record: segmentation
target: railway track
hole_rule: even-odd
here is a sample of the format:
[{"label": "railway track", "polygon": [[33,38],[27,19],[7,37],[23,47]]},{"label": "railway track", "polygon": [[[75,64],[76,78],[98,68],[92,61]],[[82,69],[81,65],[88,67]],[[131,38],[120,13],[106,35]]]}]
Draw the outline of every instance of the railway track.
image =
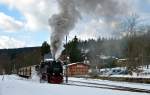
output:
[{"label": "railway track", "polygon": [[68,85],[77,86],[84,87],[97,88],[106,89],[117,90],[124,91],[137,92],[146,93],[150,93],[150,90],[146,89],[136,88],[129,87],[119,86],[106,84],[96,83],[89,82],[75,81],[71,81],[70,79],[69,83],[63,85]]}]

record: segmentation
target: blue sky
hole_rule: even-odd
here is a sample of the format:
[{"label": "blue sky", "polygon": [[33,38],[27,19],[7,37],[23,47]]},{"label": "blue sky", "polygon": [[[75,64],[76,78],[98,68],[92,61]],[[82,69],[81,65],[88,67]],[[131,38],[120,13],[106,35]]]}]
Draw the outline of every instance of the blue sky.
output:
[{"label": "blue sky", "polygon": [[10,16],[16,19],[17,20],[23,20],[24,18],[23,19],[24,16],[20,13],[22,12],[20,12],[16,9],[10,9],[9,6],[4,4],[0,3],[0,12],[6,13],[5,14]]},{"label": "blue sky", "polygon": [[[41,46],[42,42],[47,41],[49,42],[51,33],[50,25],[49,27],[48,23],[48,19],[54,14],[58,13],[59,11],[57,3],[57,0],[1,0],[0,3],[0,48],[13,48],[26,47],[37,46]],[[71,39],[76,35],[81,39],[85,40],[83,39],[93,38],[95,39],[101,36],[102,37],[107,37],[111,35],[111,33],[106,31],[109,29],[101,19],[93,19],[92,17],[88,16],[84,16],[84,18],[80,19],[76,25],[76,26],[71,32],[69,35],[69,39]],[[134,12],[135,12],[143,18],[145,18],[148,23],[149,23],[150,15],[150,0],[125,0],[131,2],[133,6],[132,7]],[[112,26],[116,25],[114,24],[116,23],[111,23]]]}]

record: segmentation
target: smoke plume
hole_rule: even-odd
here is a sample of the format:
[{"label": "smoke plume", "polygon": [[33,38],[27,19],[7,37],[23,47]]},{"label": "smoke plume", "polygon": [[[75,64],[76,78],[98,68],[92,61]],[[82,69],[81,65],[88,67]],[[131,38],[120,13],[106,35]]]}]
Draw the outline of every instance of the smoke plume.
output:
[{"label": "smoke plume", "polygon": [[60,12],[59,14],[55,14],[49,19],[49,23],[51,27],[52,31],[51,40],[51,49],[53,57],[58,58],[61,52],[62,46],[62,41],[64,40],[65,36],[69,34],[70,31],[74,28],[76,23],[79,19],[79,18],[83,18],[83,15],[81,14],[84,14],[92,16],[94,18],[98,18],[100,17],[104,19],[106,23],[110,23],[115,21],[116,17],[122,15],[127,14],[128,10],[128,5],[125,1],[127,0],[57,0],[59,6]]},{"label": "smoke plume", "polygon": [[78,12],[75,8],[75,6],[72,1],[66,0],[59,0],[58,2],[60,7],[60,11],[61,10],[59,14],[56,14],[51,17],[49,21],[53,32],[52,31],[51,40],[51,45],[52,49],[51,47],[53,57],[57,58],[59,56],[60,52],[59,50],[61,49],[62,44],[62,40],[63,40],[65,36],[69,34],[69,30],[70,31],[74,28],[75,24],[78,19]]}]

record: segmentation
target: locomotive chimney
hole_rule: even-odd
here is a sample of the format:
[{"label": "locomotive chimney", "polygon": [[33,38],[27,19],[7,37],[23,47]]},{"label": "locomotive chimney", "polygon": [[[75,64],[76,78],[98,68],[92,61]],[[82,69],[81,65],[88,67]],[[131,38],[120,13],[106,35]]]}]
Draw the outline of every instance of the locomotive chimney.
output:
[{"label": "locomotive chimney", "polygon": [[54,61],[56,61],[55,56],[54,59],[53,57]]},{"label": "locomotive chimney", "polygon": [[52,56],[52,57],[54,61],[56,60],[55,55],[54,53]]}]

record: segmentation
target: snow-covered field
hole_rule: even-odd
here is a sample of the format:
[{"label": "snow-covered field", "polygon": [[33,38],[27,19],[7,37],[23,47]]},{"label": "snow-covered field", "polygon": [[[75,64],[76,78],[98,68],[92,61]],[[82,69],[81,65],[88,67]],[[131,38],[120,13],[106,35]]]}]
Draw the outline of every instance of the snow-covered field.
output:
[{"label": "snow-covered field", "polygon": [[[29,80],[21,78],[15,75],[5,75],[3,81],[2,78],[4,76],[0,76],[0,95],[135,95],[133,94],[140,95],[150,95],[150,94],[144,93],[131,92],[125,91],[121,91],[106,89],[95,88],[83,87],[72,86],[59,84],[52,84],[44,83],[40,83],[36,80],[35,82],[33,79],[29,79]],[[68,79],[79,81],[86,81],[84,80],[91,82],[101,82],[97,80],[89,80],[78,78],[70,78]],[[142,84],[141,83],[141,87],[147,88],[149,85]],[[112,82],[105,81],[100,81],[108,84]],[[140,85],[140,84],[134,84],[135,86]],[[125,83],[124,85],[126,85]]]}]

